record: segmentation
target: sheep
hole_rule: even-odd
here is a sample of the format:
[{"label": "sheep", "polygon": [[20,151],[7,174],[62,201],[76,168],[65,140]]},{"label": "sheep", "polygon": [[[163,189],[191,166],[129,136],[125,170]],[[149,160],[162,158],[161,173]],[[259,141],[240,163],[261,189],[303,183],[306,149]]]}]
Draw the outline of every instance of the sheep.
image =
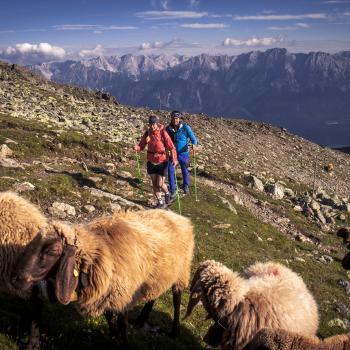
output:
[{"label": "sheep", "polygon": [[[46,230],[37,235],[18,260],[14,273],[16,287],[26,289],[32,284],[54,273],[56,297],[60,303],[67,304],[76,298],[76,308],[82,315],[93,316],[105,315],[112,335],[119,336],[126,346],[127,311],[133,308],[138,301],[146,302],[138,320],[140,327],[146,322],[155,300],[172,286],[173,291],[174,317],[171,335],[176,336],[179,330],[179,323],[181,292],[188,286],[194,245],[193,228],[190,220],[172,212],[163,210],[148,211],[117,213],[111,216],[103,217],[86,224],[69,225],[56,221]],[[117,314],[118,333],[115,326],[115,314]]]},{"label": "sheep", "polygon": [[334,336],[321,340],[315,337],[308,337],[295,333],[280,329],[261,329],[243,350],[350,350],[350,333]]},{"label": "sheep", "polygon": [[39,343],[39,331],[38,326],[41,309],[41,303],[36,294],[37,291],[29,289],[25,291],[19,290],[14,288],[11,283],[11,272],[18,257],[24,248],[47,223],[46,219],[37,207],[15,193],[10,191],[0,192],[0,292],[5,293],[29,300],[27,306],[35,306],[30,315],[25,315],[30,319],[31,316],[31,330],[30,339],[27,346],[28,349],[37,347]]},{"label": "sheep", "polygon": [[193,278],[190,288],[191,292],[185,319],[191,314],[195,306],[201,301],[208,314],[208,319],[212,318],[215,323],[209,329],[204,338],[205,342],[212,346],[219,346],[223,349],[241,350],[254,336],[260,329],[265,327],[289,329],[308,336],[314,336],[317,330],[319,320],[316,302],[300,277],[288,268],[276,262],[257,263],[245,270],[242,276],[230,270],[222,264],[211,259],[200,264]]}]

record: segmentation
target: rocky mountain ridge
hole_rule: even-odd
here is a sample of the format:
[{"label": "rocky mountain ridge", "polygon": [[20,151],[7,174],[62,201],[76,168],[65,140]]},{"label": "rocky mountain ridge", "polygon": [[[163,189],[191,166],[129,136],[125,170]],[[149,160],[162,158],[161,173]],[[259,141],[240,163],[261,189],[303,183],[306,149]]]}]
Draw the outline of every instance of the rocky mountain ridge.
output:
[{"label": "rocky mountain ridge", "polygon": [[349,52],[341,52],[334,54],[322,52],[313,52],[306,54],[289,52],[285,49],[275,48],[264,52],[254,51],[236,56],[221,55],[213,56],[205,54],[193,57],[175,56],[165,56],[125,55],[121,57],[99,57],[81,61],[53,62],[31,67],[53,81],[95,89],[110,91],[121,103],[136,106],[148,106],[152,108],[177,109],[193,113],[204,113],[212,116],[241,117],[266,122],[285,127],[298,134],[322,144],[331,145],[347,144],[350,127],[348,116],[350,109],[350,63]]}]

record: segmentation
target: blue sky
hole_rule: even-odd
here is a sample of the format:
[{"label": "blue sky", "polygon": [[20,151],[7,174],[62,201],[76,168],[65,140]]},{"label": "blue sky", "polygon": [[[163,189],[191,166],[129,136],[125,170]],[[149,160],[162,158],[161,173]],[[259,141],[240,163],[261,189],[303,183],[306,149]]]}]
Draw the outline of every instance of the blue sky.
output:
[{"label": "blue sky", "polygon": [[342,50],[350,50],[350,0],[272,0],[268,1],[250,0],[243,1],[233,0],[133,0],[126,1],[112,0],[63,0],[57,1],[45,0],[9,1],[0,0],[0,57],[14,61],[20,57],[27,60],[60,59],[98,55],[133,53],[145,54],[176,53],[189,55],[203,53],[219,53],[234,54],[258,49],[262,50],[273,47],[285,47],[292,52],[319,51],[335,52]]}]

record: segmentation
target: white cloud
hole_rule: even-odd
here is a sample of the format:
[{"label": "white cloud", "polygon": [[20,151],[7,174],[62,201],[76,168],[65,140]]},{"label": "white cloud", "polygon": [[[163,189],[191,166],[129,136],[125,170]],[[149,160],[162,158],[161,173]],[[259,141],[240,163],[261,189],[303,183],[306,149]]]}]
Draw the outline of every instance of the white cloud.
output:
[{"label": "white cloud", "polygon": [[245,16],[234,16],[233,18],[236,20],[291,20],[312,19],[327,19],[327,15],[323,13],[310,13],[308,14],[302,14],[294,15],[290,14],[276,15],[265,15]]},{"label": "white cloud", "polygon": [[300,28],[309,28],[310,26],[310,25],[306,23],[302,23],[301,22],[297,23],[294,25]]},{"label": "white cloud", "polygon": [[138,29],[138,27],[132,26],[123,26],[111,25],[107,26],[103,25],[80,24],[64,24],[60,25],[55,25],[52,27],[56,30],[79,30],[98,31],[119,30],[129,30]]},{"label": "white cloud", "polygon": [[323,1],[323,3],[328,4],[338,4],[345,3],[349,3],[350,1],[342,0],[329,0],[327,1]]},{"label": "white cloud", "polygon": [[207,12],[187,11],[142,11],[144,12],[139,12],[135,13],[135,16],[138,17],[151,20],[166,19],[190,18],[201,18],[209,15],[208,14]]},{"label": "white cloud", "polygon": [[66,56],[66,52],[63,48],[46,43],[33,44],[27,43],[19,43],[14,46],[10,46],[1,52],[0,53],[0,57],[9,61],[24,64],[33,64],[45,61],[54,60],[58,60],[62,59]]},{"label": "white cloud", "polygon": [[350,12],[344,12],[343,15],[348,16],[350,16]]},{"label": "white cloud", "polygon": [[193,23],[191,24],[183,24],[179,27],[195,29],[217,29],[228,28],[229,26],[225,24],[219,23],[211,23],[203,24],[197,23]]},{"label": "white cloud", "polygon": [[88,50],[81,50],[78,55],[82,58],[93,57],[99,56],[103,56],[104,51],[101,45],[99,43],[94,49]]},{"label": "white cloud", "polygon": [[283,38],[270,37],[266,37],[260,38],[254,36],[246,40],[235,39],[231,38],[226,38],[223,42],[223,46],[232,46],[236,47],[243,46],[251,47],[262,46],[269,46],[277,44],[283,42]]},{"label": "white cloud", "polygon": [[152,43],[150,42],[145,42],[140,45],[139,49],[142,50],[146,50],[150,49],[159,48],[163,47],[163,43],[161,42],[156,41]]},{"label": "white cloud", "polygon": [[12,30],[0,30],[0,34],[14,33],[16,31]]},{"label": "white cloud", "polygon": [[271,26],[267,28],[270,30],[280,30],[278,31],[289,30],[304,29],[311,27],[307,24],[305,23],[295,23],[294,25],[288,26]]},{"label": "white cloud", "polygon": [[152,42],[146,42],[142,43],[139,47],[139,50],[143,50],[158,49],[170,47],[176,47],[183,44],[180,39],[173,39],[167,42],[156,41]]},{"label": "white cloud", "polygon": [[270,30],[275,30],[279,31],[290,30],[294,30],[298,28],[294,26],[271,26],[267,28]]}]

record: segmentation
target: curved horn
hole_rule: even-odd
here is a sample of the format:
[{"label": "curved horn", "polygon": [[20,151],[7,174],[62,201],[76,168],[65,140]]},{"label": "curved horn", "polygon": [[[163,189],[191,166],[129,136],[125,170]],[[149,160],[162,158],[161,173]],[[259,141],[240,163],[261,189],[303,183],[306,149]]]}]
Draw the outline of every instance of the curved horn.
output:
[{"label": "curved horn", "polygon": [[191,292],[189,302],[187,308],[186,313],[183,319],[184,320],[188,318],[191,314],[196,305],[200,302],[202,295],[201,281],[199,279],[195,284],[194,286],[192,280],[191,288]]}]

